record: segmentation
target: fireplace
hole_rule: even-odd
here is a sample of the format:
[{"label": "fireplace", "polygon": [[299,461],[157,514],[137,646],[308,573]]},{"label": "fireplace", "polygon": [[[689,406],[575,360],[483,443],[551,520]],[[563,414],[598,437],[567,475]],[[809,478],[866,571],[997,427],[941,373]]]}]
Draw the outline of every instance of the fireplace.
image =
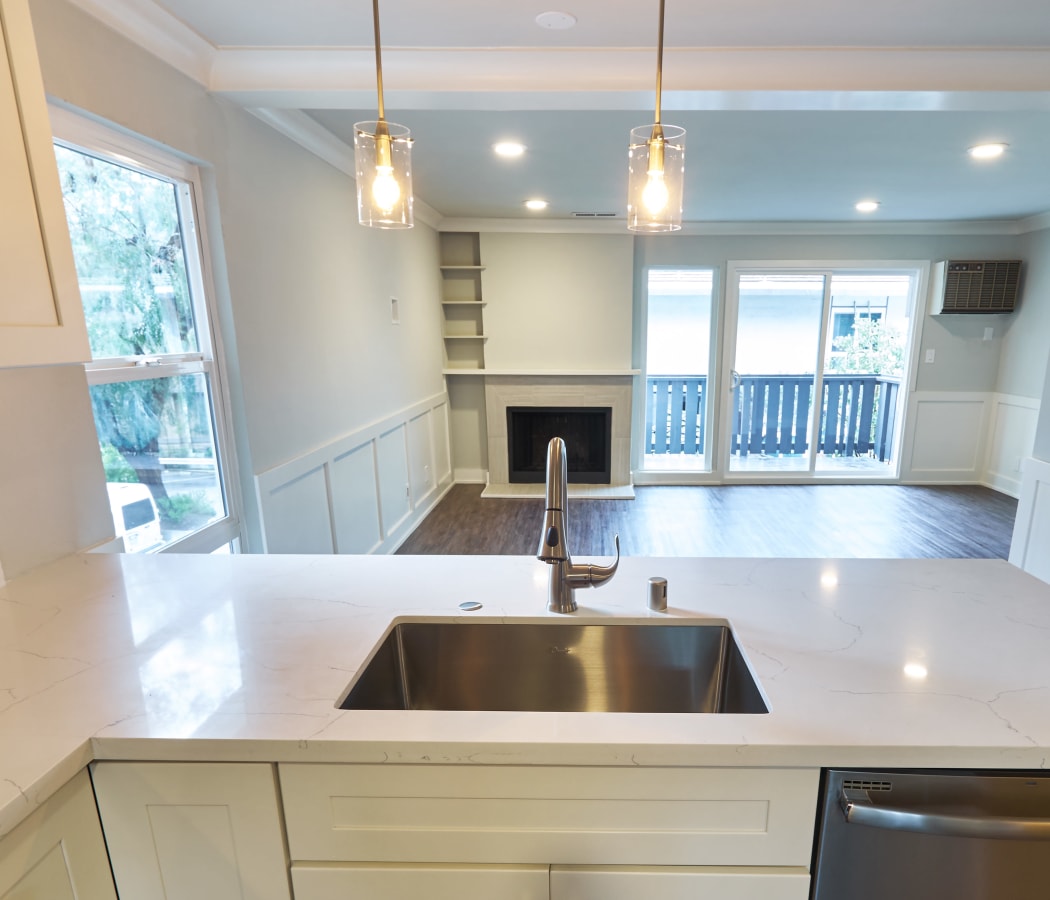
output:
[{"label": "fireplace", "polygon": [[546,451],[551,437],[561,437],[565,442],[569,483],[583,484],[609,484],[611,479],[612,407],[572,407],[508,406],[506,410],[509,475],[510,483],[543,483],[545,479]]}]

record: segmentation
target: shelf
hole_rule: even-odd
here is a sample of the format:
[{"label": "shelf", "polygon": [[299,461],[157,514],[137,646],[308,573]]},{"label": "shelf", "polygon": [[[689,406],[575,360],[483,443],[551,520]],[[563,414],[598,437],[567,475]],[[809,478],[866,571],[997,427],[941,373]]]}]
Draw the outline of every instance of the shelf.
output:
[{"label": "shelf", "polygon": [[466,306],[480,308],[486,305],[486,301],[474,300],[442,300],[441,303],[445,306]]},{"label": "shelf", "polygon": [[479,272],[484,270],[485,266],[475,265],[440,265],[440,270],[444,272],[454,272],[458,271],[469,272]]},{"label": "shelf", "polygon": [[453,334],[445,334],[443,336],[445,340],[487,340],[487,335],[475,335],[465,334],[461,335]]}]

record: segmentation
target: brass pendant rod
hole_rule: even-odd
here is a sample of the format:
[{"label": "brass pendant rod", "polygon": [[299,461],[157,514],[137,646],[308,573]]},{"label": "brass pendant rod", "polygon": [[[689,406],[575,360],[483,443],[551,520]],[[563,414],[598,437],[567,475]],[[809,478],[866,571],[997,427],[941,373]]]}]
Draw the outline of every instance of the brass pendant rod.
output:
[{"label": "brass pendant rod", "polygon": [[660,0],[659,5],[659,24],[657,58],[656,94],[655,111],[655,124],[659,125],[661,121],[662,68],[664,35],[664,20],[665,0]]},{"label": "brass pendant rod", "polygon": [[382,74],[380,33],[378,0],[373,0],[374,41],[375,45],[378,103],[378,121],[384,121],[385,116],[384,107]]}]

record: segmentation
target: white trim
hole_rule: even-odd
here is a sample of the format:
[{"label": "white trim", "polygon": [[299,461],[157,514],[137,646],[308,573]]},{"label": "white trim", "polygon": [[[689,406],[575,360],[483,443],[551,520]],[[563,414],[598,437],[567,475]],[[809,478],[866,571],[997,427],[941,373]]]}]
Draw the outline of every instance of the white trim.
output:
[{"label": "white trim", "polygon": [[[991,488],[1017,498],[1021,497],[1024,460],[1032,455],[1040,405],[1039,399],[993,392],[989,397],[990,419],[986,436],[985,467],[982,477],[982,483]],[[1014,433],[1008,433],[1003,425],[1006,409],[1018,411],[1024,421],[1020,429],[1014,427]]]},{"label": "white trim", "polygon": [[[430,433],[428,440],[433,486],[414,500],[411,484],[411,454],[409,446],[409,423],[448,404],[448,394],[441,392],[257,474],[255,480],[264,552],[280,552],[280,548],[274,546],[276,531],[267,529],[268,500],[283,489],[311,476],[323,478],[325,509],[311,507],[315,520],[325,520],[331,547],[323,552],[356,552],[351,549],[340,548],[337,524],[341,504],[348,502],[332,490],[332,471],[337,462],[353,453],[370,449],[374,492],[373,499],[379,538],[364,552],[373,553],[393,553],[454,484],[452,471],[434,472],[434,440],[448,441],[447,420],[441,420],[441,434]],[[404,434],[406,468],[403,482],[408,488],[407,510],[393,524],[384,520],[380,473],[381,439],[400,430]],[[319,546],[309,552],[322,552]]]},{"label": "white trim", "polygon": [[[1036,221],[1039,217],[1017,220],[955,220],[864,222],[781,222],[742,221],[714,222],[684,221],[682,229],[676,236],[767,236],[790,235],[815,236],[842,235],[877,236],[916,236],[1017,235],[1050,227],[1050,212],[1046,224]],[[533,217],[517,219],[441,218],[438,231],[470,231],[499,233],[588,234],[626,233],[626,217],[618,211],[614,218],[540,219]]]},{"label": "white trim", "polygon": [[[1050,535],[1050,523],[1046,514],[1050,506],[1047,497],[1050,492],[1050,462],[1030,457],[1023,462],[1023,484],[1015,520],[1009,555],[1010,563],[1046,581],[1050,581],[1050,568],[1048,564],[1047,539]],[[1042,546],[1033,546],[1033,537],[1044,542]]]}]

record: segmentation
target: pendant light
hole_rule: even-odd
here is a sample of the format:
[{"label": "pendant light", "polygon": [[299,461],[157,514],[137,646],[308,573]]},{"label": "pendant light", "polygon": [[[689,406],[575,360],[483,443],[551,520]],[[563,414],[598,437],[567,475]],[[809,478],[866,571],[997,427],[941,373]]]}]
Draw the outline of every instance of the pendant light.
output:
[{"label": "pendant light", "polygon": [[355,163],[359,224],[384,229],[412,228],[413,224],[413,202],[411,178],[411,150],[412,140],[409,128],[385,121],[382,76],[378,0],[372,0],[378,100],[378,121],[360,122],[354,124]]},{"label": "pendant light", "polygon": [[679,126],[661,124],[661,101],[664,22],[664,0],[659,1],[659,26],[654,124],[635,128],[630,132],[628,202],[628,230],[647,233],[673,232],[681,229],[685,142],[686,131]]}]

